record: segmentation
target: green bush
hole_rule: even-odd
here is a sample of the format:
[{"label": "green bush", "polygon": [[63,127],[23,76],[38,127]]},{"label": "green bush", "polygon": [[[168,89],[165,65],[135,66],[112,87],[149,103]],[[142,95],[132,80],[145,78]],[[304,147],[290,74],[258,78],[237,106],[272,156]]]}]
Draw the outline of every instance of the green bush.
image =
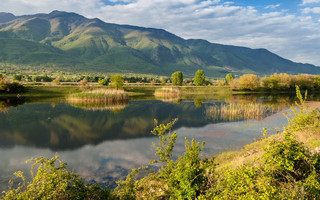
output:
[{"label": "green bush", "polygon": [[123,87],[123,77],[120,75],[116,75],[112,76],[110,80],[111,80],[113,87],[117,89],[122,89]]},{"label": "green bush", "polygon": [[0,78],[0,92],[7,93],[22,93],[26,92],[26,88],[24,86],[17,82],[16,81],[12,82],[7,79],[4,77],[2,78]]},{"label": "green bush", "polygon": [[[66,170],[66,163],[60,161],[58,155],[50,159],[41,157],[39,158],[29,160],[26,162],[33,162],[32,166],[30,171],[32,176],[32,180],[26,184],[26,179],[22,171],[15,172],[15,176],[22,179],[22,185],[15,189],[11,189],[5,193],[3,199],[48,199],[116,199],[107,188],[102,188],[96,184],[91,186],[87,186],[78,175],[72,172]],[[36,174],[33,173],[36,168],[37,170]]]},{"label": "green bush", "polygon": [[234,75],[232,73],[228,73],[225,78],[225,81],[228,86],[230,82],[231,81],[234,79]]},{"label": "green bush", "polygon": [[110,82],[106,79],[101,79],[98,81],[98,85],[101,86],[107,86],[109,83]]}]

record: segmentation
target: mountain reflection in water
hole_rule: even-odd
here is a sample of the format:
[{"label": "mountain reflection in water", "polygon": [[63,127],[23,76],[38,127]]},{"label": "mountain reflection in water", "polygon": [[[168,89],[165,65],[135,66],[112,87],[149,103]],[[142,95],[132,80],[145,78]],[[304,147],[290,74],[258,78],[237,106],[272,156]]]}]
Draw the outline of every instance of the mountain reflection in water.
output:
[{"label": "mountain reflection in water", "polygon": [[[122,105],[120,109],[91,109],[83,106],[75,107],[66,103],[28,103],[21,105],[24,99],[14,100],[0,100],[1,109],[6,111],[0,113],[0,155],[1,159],[0,166],[0,190],[4,189],[13,172],[20,169],[27,171],[28,165],[24,164],[24,160],[40,156],[51,157],[57,152],[68,164],[69,168],[78,173],[88,181],[111,184],[120,177],[125,176],[128,170],[148,163],[148,160],[154,159],[151,143],[156,142],[157,138],[151,136],[150,132],[154,126],[154,118],[158,119],[160,123],[166,123],[177,117],[178,121],[173,128],[178,134],[175,156],[184,151],[184,137],[193,138],[199,141],[206,141],[206,146],[203,154],[210,155],[227,150],[236,149],[262,136],[262,127],[267,127],[271,133],[276,131],[272,128],[281,128],[287,122],[282,112],[274,114],[280,110],[286,110],[293,101],[294,97],[254,96],[250,95],[242,96],[233,96],[222,100],[212,99],[182,100],[174,103],[157,100],[130,101],[128,105]],[[275,106],[273,111],[264,113],[263,119],[258,120],[252,119],[247,121],[243,118],[226,118],[219,114],[212,115],[209,111],[212,107],[221,107],[233,104],[245,104],[252,103],[270,107]]]}]

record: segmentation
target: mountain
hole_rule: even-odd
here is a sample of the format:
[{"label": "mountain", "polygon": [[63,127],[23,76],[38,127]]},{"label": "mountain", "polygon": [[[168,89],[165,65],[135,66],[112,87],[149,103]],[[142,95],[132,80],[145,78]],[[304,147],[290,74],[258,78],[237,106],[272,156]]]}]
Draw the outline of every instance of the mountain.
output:
[{"label": "mountain", "polygon": [[175,71],[182,71],[187,76],[192,76],[196,70],[203,69],[208,76],[223,76],[227,73],[232,72],[236,74],[246,73],[269,74],[276,72],[297,73],[308,73],[315,74],[320,73],[320,68],[308,64],[294,63],[264,49],[255,49],[211,43],[205,40],[195,39],[186,40],[164,30],[126,25],[120,25],[104,22],[98,19],[89,19],[75,13],[54,11],[49,14],[41,14],[18,16],[8,13],[0,13],[0,63],[7,63],[31,65],[59,66],[62,70],[75,69],[101,72],[138,73],[168,75]]}]

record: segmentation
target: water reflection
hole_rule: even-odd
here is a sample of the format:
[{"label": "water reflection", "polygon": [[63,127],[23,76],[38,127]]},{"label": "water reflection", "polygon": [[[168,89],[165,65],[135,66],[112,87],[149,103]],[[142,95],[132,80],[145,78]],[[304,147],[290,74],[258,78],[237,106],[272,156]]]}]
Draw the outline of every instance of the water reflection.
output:
[{"label": "water reflection", "polygon": [[25,98],[0,98],[0,113],[8,113],[10,108],[13,107],[18,107],[16,106],[21,105],[25,103]]},{"label": "water reflection", "polygon": [[[181,100],[178,104],[154,100],[146,101],[133,101],[128,104],[116,105],[84,105],[61,103],[52,104],[48,103],[26,104],[15,109],[8,109],[8,107],[22,103],[22,100],[16,101],[11,100],[1,101],[3,106],[4,113],[0,113],[0,148],[11,148],[17,145],[33,146],[39,148],[49,148],[53,150],[63,150],[79,148],[87,144],[91,144],[96,145],[104,141],[120,139],[126,139],[151,136],[150,131],[153,127],[153,119],[158,118],[160,123],[165,123],[174,118],[178,118],[179,120],[175,127],[177,129],[181,127],[200,127],[208,124],[222,122],[250,119],[260,119],[279,111],[288,108],[290,104],[290,99],[284,99],[271,97],[261,97],[245,96],[236,96],[231,99],[227,99],[221,102],[215,99],[207,100],[200,99],[190,100]],[[249,109],[248,104],[254,106]]]},{"label": "water reflection", "polygon": [[115,104],[116,103],[110,104],[111,103],[106,103],[100,102],[102,103],[68,103],[72,106],[77,108],[81,108],[85,110],[89,110],[94,111],[99,110],[101,111],[106,110],[110,110],[115,112],[119,112],[121,111],[127,106],[128,102],[122,102]]},{"label": "water reflection", "polygon": [[132,101],[125,105],[121,111],[116,112],[112,109],[90,109],[63,103],[29,103],[22,105],[23,100],[0,100],[3,109],[7,112],[0,112],[0,155],[1,159],[0,166],[0,189],[4,189],[13,171],[21,169],[27,170],[24,160],[38,156],[52,157],[57,151],[62,159],[68,163],[69,168],[78,173],[87,180],[102,183],[114,183],[115,179],[125,176],[128,170],[146,164],[149,160],[154,159],[151,145],[157,138],[151,136],[150,131],[153,127],[153,119],[158,118],[160,123],[165,123],[174,118],[180,119],[174,127],[179,136],[177,141],[176,152],[178,154],[184,151],[184,137],[194,138],[200,141],[206,141],[205,153],[211,155],[227,150],[238,148],[262,136],[262,127],[267,127],[272,132],[275,127],[281,128],[286,124],[286,120],[282,112],[267,112],[263,119],[255,120],[239,121],[239,117],[235,122],[229,122],[230,119],[208,115],[208,110],[215,106],[219,107],[232,104],[245,104],[252,103],[272,107],[278,107],[285,111],[294,100],[294,97],[257,96],[247,95],[229,97],[222,100],[214,99],[187,99],[181,100],[179,104],[165,102],[158,100]]}]

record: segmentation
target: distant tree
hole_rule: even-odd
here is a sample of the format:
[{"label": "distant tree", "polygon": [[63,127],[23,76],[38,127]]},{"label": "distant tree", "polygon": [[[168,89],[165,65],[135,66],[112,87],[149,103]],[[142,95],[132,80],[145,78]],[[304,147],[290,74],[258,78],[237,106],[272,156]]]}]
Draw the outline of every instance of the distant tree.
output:
[{"label": "distant tree", "polygon": [[113,87],[117,89],[123,88],[123,81],[124,81],[122,76],[120,75],[115,75],[113,76],[112,76],[110,80],[111,80]]},{"label": "distant tree", "polygon": [[226,84],[229,85],[230,81],[234,79],[234,75],[232,73],[228,73],[225,78]]},{"label": "distant tree", "polygon": [[201,86],[205,84],[205,75],[203,71],[204,70],[198,70],[195,74],[194,80],[194,84],[197,86]]},{"label": "distant tree", "polygon": [[257,75],[251,74],[246,74],[242,76],[239,79],[239,85],[240,89],[253,90],[257,89],[259,86],[259,77]]},{"label": "distant tree", "polygon": [[101,86],[106,86],[110,83],[109,82],[108,80],[104,78],[105,79],[101,79],[98,81],[98,85]]},{"label": "distant tree", "polygon": [[275,90],[279,89],[279,79],[278,75],[274,74],[276,75],[272,75],[269,77],[265,77],[261,78],[260,82],[262,83],[260,85],[264,88],[268,89]]},{"label": "distant tree", "polygon": [[13,80],[21,81],[23,77],[22,75],[14,74],[13,76]]},{"label": "distant tree", "polygon": [[181,71],[176,71],[178,72],[174,72],[171,77],[172,83],[172,84],[177,86],[177,85],[181,86],[183,82],[183,75]]}]

